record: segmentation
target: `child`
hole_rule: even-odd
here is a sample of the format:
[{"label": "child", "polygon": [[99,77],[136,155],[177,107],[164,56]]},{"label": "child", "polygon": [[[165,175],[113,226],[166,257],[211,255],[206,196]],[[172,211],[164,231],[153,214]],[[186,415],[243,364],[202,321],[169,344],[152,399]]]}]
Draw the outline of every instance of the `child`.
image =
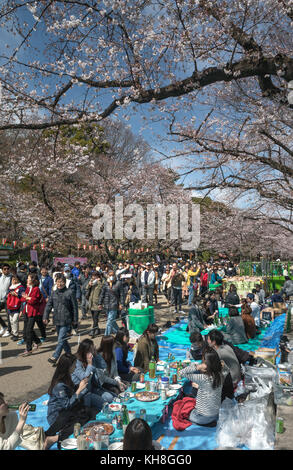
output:
[{"label": "child", "polygon": [[11,326],[12,334],[11,338],[14,342],[18,340],[18,329],[19,317],[22,306],[22,300],[21,302],[22,293],[25,292],[25,287],[22,285],[20,280],[17,275],[12,275],[12,282],[9,288],[7,299],[7,310],[9,317]]}]

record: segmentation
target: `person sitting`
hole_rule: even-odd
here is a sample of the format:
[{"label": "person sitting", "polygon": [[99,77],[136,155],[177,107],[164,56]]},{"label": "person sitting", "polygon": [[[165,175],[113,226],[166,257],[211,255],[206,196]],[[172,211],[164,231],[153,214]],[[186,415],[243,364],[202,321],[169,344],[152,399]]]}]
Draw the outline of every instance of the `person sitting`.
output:
[{"label": "person sitting", "polygon": [[193,331],[190,335],[190,339],[191,345],[190,349],[187,352],[187,359],[197,360],[202,360],[203,351],[206,344],[201,334],[197,331]]},{"label": "person sitting", "polygon": [[75,369],[76,363],[76,357],[70,353],[65,353],[60,357],[48,391],[49,397],[47,419],[50,426],[45,433],[45,440],[43,450],[47,450],[56,442],[59,449],[61,441],[69,437],[73,432],[74,425],[77,421],[82,425],[94,418],[95,420],[96,413],[94,409],[89,408],[84,405],[83,398],[87,392],[88,378],[84,378],[76,388],[73,382],[71,376]]},{"label": "person sitting", "polygon": [[139,339],[136,346],[136,352],[134,362],[134,366],[140,369],[145,372],[149,372],[149,363],[153,357],[157,363],[159,359],[159,349],[158,344],[156,340],[156,336],[159,330],[158,326],[155,324],[150,324],[143,333]]},{"label": "person sitting", "polygon": [[197,388],[196,402],[195,407],[191,412],[188,419],[194,424],[203,425],[207,425],[216,422],[219,416],[219,411],[221,406],[222,396],[222,390],[225,378],[229,371],[226,366],[222,364],[218,355],[211,347],[205,347],[201,365],[194,363],[178,372],[179,379],[186,378],[192,382],[193,387]]},{"label": "person sitting", "polygon": [[117,395],[122,392],[127,388],[123,383],[118,373],[116,356],[115,351],[115,340],[113,336],[109,335],[103,337],[101,341],[100,346],[96,352],[100,353],[106,364],[106,368],[104,372],[107,377],[112,380],[112,383],[108,382],[104,384],[105,388],[113,393]]},{"label": "person sitting", "polygon": [[246,299],[243,299],[241,309],[241,315],[243,322],[245,330],[245,333],[248,339],[252,339],[255,338],[256,334],[256,327],[254,319],[252,316],[252,310],[248,303]]},{"label": "person sitting", "polygon": [[227,344],[224,344],[224,339],[223,335],[220,331],[216,330],[211,330],[208,334],[207,340],[209,345],[215,349],[218,354],[220,359],[224,361],[230,372],[232,377],[233,387],[236,387],[238,383],[241,379],[241,371],[240,364],[234,352],[232,347]]},{"label": "person sitting", "polygon": [[285,281],[283,286],[280,292],[281,295],[285,295],[287,301],[288,300],[292,300],[293,294],[293,281],[289,276],[285,276]]},{"label": "person sitting", "polygon": [[15,411],[9,410],[8,403],[5,401],[4,394],[0,392],[0,450],[13,450],[20,445],[23,429],[26,422],[27,416],[29,409],[29,404],[25,403],[21,404],[19,408],[19,419]]},{"label": "person sitting", "polygon": [[199,299],[195,298],[193,302],[193,304],[189,311],[188,318],[188,329],[190,333],[194,331],[198,331],[200,332],[206,328],[207,326],[204,315],[201,310],[198,303]]},{"label": "person sitting", "polygon": [[123,442],[123,450],[135,451],[154,450],[162,450],[163,448],[157,441],[153,441],[151,428],[145,420],[137,418],[130,422],[126,428],[124,435]]},{"label": "person sitting", "polygon": [[76,386],[85,378],[89,378],[87,389],[87,392],[84,397],[85,404],[90,407],[94,407],[98,410],[101,410],[104,403],[112,403],[115,395],[114,395],[104,388],[105,384],[113,385],[117,385],[116,381],[109,378],[104,372],[107,367],[107,364],[101,355],[97,353],[94,343],[91,339],[84,339],[80,344],[78,348],[76,366],[71,376],[73,382]]},{"label": "person sitting", "polygon": [[274,289],[274,293],[271,295],[270,300],[272,304],[277,303],[283,303],[284,301],[283,297],[280,292],[280,290],[276,289]]},{"label": "person sitting", "polygon": [[247,301],[252,311],[252,316],[254,319],[256,327],[260,327],[260,307],[255,301],[255,295],[252,293],[248,293],[247,296]]},{"label": "person sitting", "polygon": [[228,292],[225,298],[225,308],[230,308],[228,307],[239,305],[240,303],[240,299],[237,293],[237,289],[235,285],[233,284],[231,284]]},{"label": "person sitting", "polygon": [[132,366],[131,362],[127,360],[128,353],[129,349],[128,347],[129,335],[129,331],[123,328],[119,328],[121,329],[116,333],[115,340],[115,352],[116,356],[118,373],[122,380],[127,382],[138,381],[139,379],[140,369],[136,367]]},{"label": "person sitting", "polygon": [[234,344],[243,344],[249,342],[246,335],[244,323],[242,318],[239,314],[237,307],[229,307],[229,313],[230,319],[226,327],[226,331],[224,334],[224,338]]}]

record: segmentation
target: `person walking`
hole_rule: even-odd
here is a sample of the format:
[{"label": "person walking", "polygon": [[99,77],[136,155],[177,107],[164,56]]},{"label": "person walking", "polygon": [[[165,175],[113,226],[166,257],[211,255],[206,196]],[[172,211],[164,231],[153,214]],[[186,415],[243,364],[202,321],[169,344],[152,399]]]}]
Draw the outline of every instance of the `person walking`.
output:
[{"label": "person walking", "polygon": [[2,274],[0,277],[0,325],[1,327],[0,332],[0,336],[1,336],[5,337],[10,336],[11,330],[10,320],[8,314],[7,316],[8,326],[6,324],[4,320],[1,316],[1,312],[4,308],[7,314],[7,307],[6,303],[10,285],[11,285],[11,280],[10,267],[7,263],[2,266]]},{"label": "person walking", "polygon": [[19,356],[27,356],[32,354],[33,345],[34,343],[34,349],[38,349],[41,342],[34,330],[35,323],[38,321],[38,327],[39,325],[39,320],[36,319],[40,314],[42,307],[43,298],[39,288],[39,281],[37,273],[31,273],[28,275],[27,286],[25,291],[22,295],[21,301],[25,303],[23,312],[24,320],[24,337],[26,345],[26,350]]},{"label": "person walking", "polygon": [[67,339],[71,331],[71,328],[77,328],[78,315],[77,304],[71,289],[66,287],[66,278],[62,275],[58,275],[56,282],[57,289],[52,292],[47,303],[43,317],[43,322],[47,325],[50,314],[53,308],[53,323],[56,328],[58,336],[58,344],[51,358],[48,359],[48,362],[55,366],[64,348],[65,353],[70,353],[71,349]]},{"label": "person walking", "polygon": [[101,311],[101,308],[99,304],[99,298],[103,284],[102,279],[102,273],[95,271],[92,274],[91,278],[87,284],[85,290],[88,303],[88,307],[90,311],[92,316],[93,324],[91,334],[92,338],[94,338],[100,334],[100,329],[98,324],[99,320],[99,316]]},{"label": "person walking", "polygon": [[112,333],[117,333],[119,328],[116,322],[118,315],[118,310],[123,310],[125,301],[123,288],[121,282],[117,280],[113,270],[110,270],[107,280],[103,285],[101,291],[99,298],[99,310],[103,307],[106,312],[107,318],[107,322],[105,332],[106,337]]},{"label": "person walking", "polygon": [[21,299],[23,293],[25,292],[26,288],[22,285],[18,276],[14,274],[12,277],[12,282],[9,288],[9,292],[7,296],[7,312],[10,320],[11,330],[11,338],[14,342],[18,340],[18,331],[19,317],[21,309],[23,305]]},{"label": "person walking", "polygon": [[144,303],[148,303],[151,306],[153,306],[153,298],[156,279],[155,273],[152,268],[151,263],[147,262],[145,266],[145,270],[143,271],[141,275],[142,295],[143,296],[142,300]]}]

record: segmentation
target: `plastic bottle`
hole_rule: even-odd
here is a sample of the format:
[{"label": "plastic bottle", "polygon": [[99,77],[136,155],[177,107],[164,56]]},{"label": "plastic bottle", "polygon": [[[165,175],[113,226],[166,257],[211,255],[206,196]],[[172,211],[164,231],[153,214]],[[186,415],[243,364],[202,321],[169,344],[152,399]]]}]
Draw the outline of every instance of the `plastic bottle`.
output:
[{"label": "plastic bottle", "polygon": [[155,379],[156,375],[156,363],[154,358],[153,356],[149,364],[149,376],[151,379]]}]

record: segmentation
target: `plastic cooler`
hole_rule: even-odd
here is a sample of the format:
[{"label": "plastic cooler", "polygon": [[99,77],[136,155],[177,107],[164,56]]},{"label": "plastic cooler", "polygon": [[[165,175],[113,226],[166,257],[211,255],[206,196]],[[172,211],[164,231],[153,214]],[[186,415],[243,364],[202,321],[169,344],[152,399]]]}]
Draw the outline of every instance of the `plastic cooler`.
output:
[{"label": "plastic cooler", "polygon": [[135,309],[129,309],[128,312],[128,329],[130,330],[134,330],[137,334],[142,334],[148,326],[150,324],[155,322],[154,315],[154,306],[150,306],[146,308],[141,310]]}]

